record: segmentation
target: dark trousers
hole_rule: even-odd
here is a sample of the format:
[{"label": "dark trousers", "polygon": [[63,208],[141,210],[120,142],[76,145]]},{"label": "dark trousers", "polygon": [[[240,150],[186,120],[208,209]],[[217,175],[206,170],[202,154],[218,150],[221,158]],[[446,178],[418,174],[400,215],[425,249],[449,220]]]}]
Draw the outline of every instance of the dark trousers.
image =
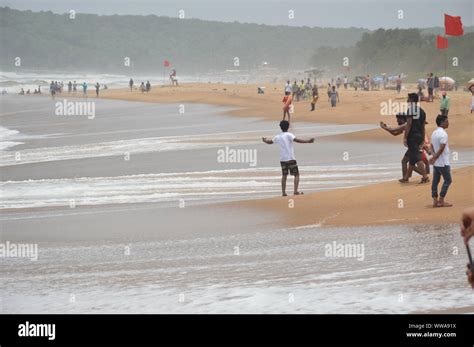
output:
[{"label": "dark trousers", "polygon": [[440,109],[441,113],[443,116],[448,117],[448,115],[449,109]]},{"label": "dark trousers", "polygon": [[441,175],[443,178],[443,183],[440,195],[443,199],[446,195],[449,187],[452,182],[451,174],[450,170],[450,166],[446,166],[442,167],[433,166],[433,170],[432,193],[432,197],[437,199],[438,195],[438,185],[440,181]]}]

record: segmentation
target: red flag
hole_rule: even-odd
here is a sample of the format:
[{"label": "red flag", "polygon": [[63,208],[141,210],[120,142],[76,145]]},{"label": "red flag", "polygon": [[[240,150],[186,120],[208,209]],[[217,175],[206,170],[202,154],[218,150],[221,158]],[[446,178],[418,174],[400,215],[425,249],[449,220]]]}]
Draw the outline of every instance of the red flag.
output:
[{"label": "red flag", "polygon": [[169,67],[170,66],[170,62],[168,60],[164,60],[163,64],[165,68],[166,67]]},{"label": "red flag", "polygon": [[447,49],[448,47],[448,39],[442,36],[438,35],[437,34],[437,38],[436,45],[437,49]]},{"label": "red flag", "polygon": [[445,33],[446,35],[455,36],[460,36],[464,34],[462,22],[460,16],[452,16],[445,14]]}]

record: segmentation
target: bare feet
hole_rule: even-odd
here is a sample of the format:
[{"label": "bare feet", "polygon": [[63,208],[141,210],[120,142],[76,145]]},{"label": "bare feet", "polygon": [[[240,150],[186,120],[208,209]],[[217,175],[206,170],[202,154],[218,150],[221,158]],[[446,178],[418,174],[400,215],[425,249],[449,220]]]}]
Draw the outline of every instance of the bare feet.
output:
[{"label": "bare feet", "polygon": [[295,192],[294,195],[302,195],[305,193],[301,192]]},{"label": "bare feet", "polygon": [[428,176],[423,178],[422,178],[420,182],[419,183],[419,184],[423,184],[428,183],[430,182],[430,178]]},{"label": "bare feet", "polygon": [[407,183],[410,181],[407,179],[401,178],[403,179],[399,179],[399,182],[402,183]]},{"label": "bare feet", "polygon": [[285,193],[282,194],[283,198],[284,197],[288,195]]},{"label": "bare feet", "polygon": [[439,201],[437,205],[437,207],[452,207],[453,205],[444,201]]},{"label": "bare feet", "polygon": [[433,206],[434,208],[438,207],[438,199],[437,198],[433,198]]}]

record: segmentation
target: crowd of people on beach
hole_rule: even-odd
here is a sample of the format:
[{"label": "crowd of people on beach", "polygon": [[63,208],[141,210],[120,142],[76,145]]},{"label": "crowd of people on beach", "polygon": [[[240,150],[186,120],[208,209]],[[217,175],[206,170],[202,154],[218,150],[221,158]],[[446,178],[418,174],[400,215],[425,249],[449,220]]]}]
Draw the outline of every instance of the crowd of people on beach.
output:
[{"label": "crowd of people on beach", "polygon": [[[75,81],[69,81],[67,84],[67,93],[73,95],[71,96],[76,96],[78,88],[82,88],[82,94],[83,98],[88,98],[88,83],[84,81],[82,84],[79,84]],[[53,100],[57,94],[63,94],[64,88],[64,82],[60,81],[51,81],[49,87],[49,91]],[[98,81],[94,86],[96,97],[99,97],[101,86]],[[108,87],[105,83],[102,87],[105,91]]]}]

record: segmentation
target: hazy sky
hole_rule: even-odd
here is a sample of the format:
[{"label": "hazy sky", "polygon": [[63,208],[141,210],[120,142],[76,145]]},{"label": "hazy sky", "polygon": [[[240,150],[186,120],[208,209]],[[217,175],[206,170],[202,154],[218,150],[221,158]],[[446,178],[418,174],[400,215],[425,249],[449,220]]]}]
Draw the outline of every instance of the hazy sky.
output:
[{"label": "hazy sky", "polygon": [[[276,25],[335,27],[362,27],[372,29],[381,28],[420,28],[444,25],[443,14],[460,15],[465,26],[472,26],[474,6],[474,0],[0,0],[0,5],[23,10],[29,9],[34,11],[49,10],[59,13],[69,12],[72,8],[78,13],[82,12],[100,14],[137,14],[146,15],[151,14],[178,17],[179,11],[184,10],[185,18],[196,18],[209,20],[247,22],[254,23]],[[294,19],[289,19],[289,10],[294,10]],[[398,18],[399,10],[403,10],[403,19]]]}]

